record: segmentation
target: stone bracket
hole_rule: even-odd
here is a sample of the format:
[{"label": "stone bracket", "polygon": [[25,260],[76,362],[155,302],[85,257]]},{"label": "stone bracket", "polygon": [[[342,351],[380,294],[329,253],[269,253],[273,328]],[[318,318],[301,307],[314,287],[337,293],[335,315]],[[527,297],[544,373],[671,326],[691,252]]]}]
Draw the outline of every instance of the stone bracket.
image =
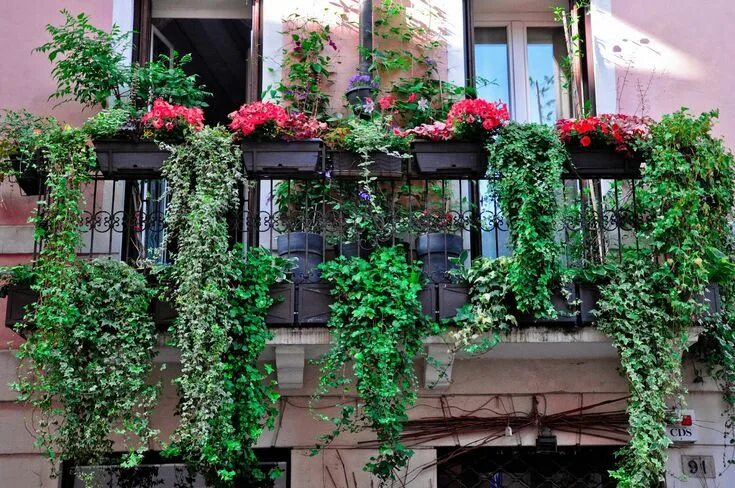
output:
[{"label": "stone bracket", "polygon": [[301,345],[279,345],[275,347],[275,356],[277,379],[278,385],[280,390],[291,389],[299,389],[303,388],[304,382],[305,356],[305,346]]}]

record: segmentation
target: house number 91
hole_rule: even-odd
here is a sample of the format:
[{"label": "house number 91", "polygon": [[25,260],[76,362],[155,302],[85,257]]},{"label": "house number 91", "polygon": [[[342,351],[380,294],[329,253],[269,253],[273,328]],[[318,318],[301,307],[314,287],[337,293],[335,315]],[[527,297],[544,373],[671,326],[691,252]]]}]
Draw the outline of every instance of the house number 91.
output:
[{"label": "house number 91", "polygon": [[692,456],[682,455],[681,458],[683,475],[684,474],[690,478],[715,478],[716,476],[713,456]]}]

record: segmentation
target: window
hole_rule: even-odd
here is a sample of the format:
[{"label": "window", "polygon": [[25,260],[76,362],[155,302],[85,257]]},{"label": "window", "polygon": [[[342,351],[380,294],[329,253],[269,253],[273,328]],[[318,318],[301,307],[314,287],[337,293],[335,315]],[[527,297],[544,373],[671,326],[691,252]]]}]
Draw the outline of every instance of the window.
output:
[{"label": "window", "polygon": [[[508,105],[512,118],[517,121],[554,124],[558,118],[571,117],[571,104],[570,95],[561,76],[561,63],[567,52],[563,29],[553,18],[552,8],[559,3],[543,0],[520,2],[513,0],[474,0],[473,5],[474,39],[473,54],[476,83],[479,97],[489,100],[501,100]],[[491,258],[511,254],[508,225],[502,214],[495,194],[489,182],[483,180],[480,184],[480,213],[482,225],[482,254]]]},{"label": "window", "polygon": [[248,84],[258,80],[249,80],[250,74],[256,71],[248,69],[253,55],[252,42],[252,8],[249,0],[221,0],[217,2],[206,0],[152,0],[150,18],[140,20],[150,24],[150,41],[147,45],[149,53],[148,59],[156,59],[162,54],[170,57],[174,51],[181,55],[190,53],[193,59],[184,68],[188,74],[196,74],[199,80],[213,96],[206,101],[210,105],[204,109],[207,123],[228,123],[227,115],[247,101],[249,89]]}]

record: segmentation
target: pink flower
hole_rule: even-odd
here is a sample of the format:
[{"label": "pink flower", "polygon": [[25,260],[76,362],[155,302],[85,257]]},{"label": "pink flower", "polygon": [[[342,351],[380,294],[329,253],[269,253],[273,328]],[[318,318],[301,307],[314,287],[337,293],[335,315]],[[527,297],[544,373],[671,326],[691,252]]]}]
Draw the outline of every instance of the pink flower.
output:
[{"label": "pink flower", "polygon": [[392,95],[387,95],[380,97],[378,100],[378,105],[380,106],[381,110],[386,110],[390,108],[391,108],[395,101],[395,97]]},{"label": "pink flower", "polygon": [[417,93],[413,93],[408,97],[407,101],[410,103],[411,103],[417,100],[418,96]]}]

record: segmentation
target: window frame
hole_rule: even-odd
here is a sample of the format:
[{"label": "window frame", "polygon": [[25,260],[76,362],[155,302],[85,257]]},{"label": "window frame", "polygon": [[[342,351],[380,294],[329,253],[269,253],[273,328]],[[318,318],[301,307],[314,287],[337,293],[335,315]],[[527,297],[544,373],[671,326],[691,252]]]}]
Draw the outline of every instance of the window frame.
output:
[{"label": "window frame", "polygon": [[508,43],[508,71],[511,118],[519,122],[530,122],[529,103],[529,87],[526,81],[521,84],[520,80],[528,80],[528,38],[527,34],[528,28],[562,28],[561,24],[550,19],[543,15],[530,13],[526,14],[520,13],[516,14],[504,14],[476,16],[472,25],[473,35],[473,42],[471,46],[473,63],[473,72],[476,77],[476,59],[474,55],[476,43],[474,29],[489,28],[506,28]]}]

